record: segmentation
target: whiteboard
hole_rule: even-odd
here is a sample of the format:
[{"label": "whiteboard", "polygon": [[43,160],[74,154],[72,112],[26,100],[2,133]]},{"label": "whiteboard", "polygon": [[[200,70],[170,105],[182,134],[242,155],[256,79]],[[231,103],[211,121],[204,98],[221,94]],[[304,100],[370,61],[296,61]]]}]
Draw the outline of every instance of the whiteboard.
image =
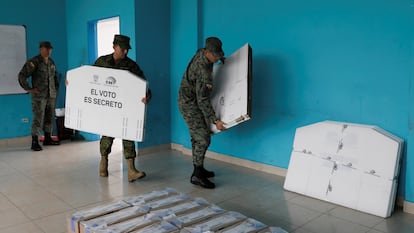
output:
[{"label": "whiteboard", "polygon": [[140,101],[147,94],[147,81],[126,70],[89,66],[85,65],[68,71],[67,76],[66,98],[65,109],[65,127],[91,133],[135,141],[143,141],[146,105]]},{"label": "whiteboard", "polygon": [[26,31],[25,26],[19,25],[0,25],[0,90],[0,94],[13,94],[26,93],[26,91],[19,85],[18,80],[18,74],[25,63],[27,58],[26,55]]},{"label": "whiteboard", "polygon": [[[226,59],[224,64],[214,66],[213,73],[213,89],[211,99],[212,106],[215,111],[217,118],[224,122],[227,129],[237,125],[250,119],[251,117],[251,93],[252,71],[252,50],[249,44],[245,44]],[[214,124],[212,124],[211,129],[214,133],[218,132]]]}]

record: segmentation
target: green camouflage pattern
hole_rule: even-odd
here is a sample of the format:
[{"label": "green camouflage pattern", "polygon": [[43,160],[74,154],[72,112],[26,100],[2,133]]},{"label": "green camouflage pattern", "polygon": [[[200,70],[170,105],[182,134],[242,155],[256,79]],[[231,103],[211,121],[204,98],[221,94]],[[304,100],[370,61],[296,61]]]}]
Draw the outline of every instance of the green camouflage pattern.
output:
[{"label": "green camouflage pattern", "polygon": [[[144,73],[140,68],[138,64],[131,59],[127,57],[116,63],[114,59],[112,54],[102,56],[97,59],[93,65],[99,67],[112,68],[116,69],[127,70],[140,77],[146,80]],[[136,158],[135,142],[128,140],[122,140],[123,146],[123,152],[125,159]],[[106,136],[102,136],[100,142],[100,150],[101,156],[108,156],[111,151],[112,146],[114,138]],[[151,95],[149,89],[147,95]]]},{"label": "green camouflage pattern", "polygon": [[[48,63],[45,63],[42,56],[39,55],[34,57],[25,63],[18,75],[18,80],[21,87],[26,90],[33,88],[37,88],[40,93],[36,94],[32,93],[31,97],[32,103],[33,119],[31,127],[31,134],[34,136],[42,135],[41,130],[47,133],[52,133],[53,127],[53,123],[55,116],[55,106],[59,83],[58,83],[56,67],[54,61],[50,58],[48,59]],[[31,76],[31,83],[27,80]]]},{"label": "green camouflage pattern", "polygon": [[199,49],[194,56],[188,66],[183,76],[178,95],[178,103],[180,111],[189,129],[191,138],[192,145],[193,163],[198,166],[203,165],[204,158],[211,141],[211,135],[210,124],[218,120],[211,104],[210,98],[213,85],[212,75],[213,69],[213,63],[209,62],[205,55],[205,49]]},{"label": "green camouflage pattern", "polygon": [[[39,56],[34,57],[25,63],[18,75],[18,80],[20,85],[23,89],[27,90],[31,88],[36,88],[41,92],[34,97],[43,98],[56,98],[58,90],[58,85],[57,72],[55,64],[53,60],[49,56],[48,63],[45,63],[42,56],[38,55]],[[31,84],[30,86],[28,79],[31,75]]]},{"label": "green camouflage pattern", "polygon": [[53,131],[53,122],[55,118],[55,108],[56,98],[33,98],[32,96],[32,106],[33,118],[31,128],[31,135],[35,136],[37,135],[38,136],[42,135],[41,129],[42,131],[46,133],[50,133],[50,135]]},{"label": "green camouflage pattern", "polygon": [[112,53],[108,55],[102,56],[97,59],[93,65],[95,66],[109,68],[119,69],[123,70],[127,70],[140,77],[144,79],[146,79],[144,74],[138,64],[131,59],[127,57],[116,63],[114,59]]},{"label": "green camouflage pattern", "polygon": [[[113,137],[103,136],[102,135],[100,142],[100,150],[101,156],[108,156],[111,152],[111,150],[114,138]],[[136,156],[135,143],[134,141],[126,140],[122,140],[123,146],[123,152],[125,159],[135,158]]]}]

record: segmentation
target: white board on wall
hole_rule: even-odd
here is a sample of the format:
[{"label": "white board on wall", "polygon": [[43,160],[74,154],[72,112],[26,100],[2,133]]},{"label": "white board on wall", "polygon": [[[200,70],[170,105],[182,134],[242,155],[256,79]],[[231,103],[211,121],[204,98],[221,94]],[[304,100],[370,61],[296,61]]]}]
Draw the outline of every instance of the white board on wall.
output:
[{"label": "white board on wall", "polygon": [[[252,93],[251,89],[252,77],[252,50],[249,44],[245,44],[225,60],[225,64],[214,66],[213,75],[213,90],[211,99],[211,103],[216,113],[216,116],[225,123],[225,128],[230,128],[248,120],[251,118],[251,99]],[[212,131],[216,133],[218,132],[215,125],[211,125]]]},{"label": "white board on wall", "polygon": [[26,61],[27,57],[26,52],[26,30],[25,26],[19,25],[0,25],[0,91],[0,95],[9,94],[14,94],[27,93],[19,84],[18,79],[18,74],[21,69]]},{"label": "white board on wall", "polygon": [[147,81],[125,70],[106,68],[86,65],[67,71],[67,77],[68,83],[66,89],[65,120],[65,127],[91,133],[97,134],[135,141],[143,141],[144,133],[146,105],[140,101],[146,96],[147,88]]}]

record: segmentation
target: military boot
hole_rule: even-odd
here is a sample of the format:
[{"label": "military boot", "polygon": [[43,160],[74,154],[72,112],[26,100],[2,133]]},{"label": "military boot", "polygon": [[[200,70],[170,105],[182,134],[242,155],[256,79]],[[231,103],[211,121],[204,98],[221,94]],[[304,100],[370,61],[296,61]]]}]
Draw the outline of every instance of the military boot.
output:
[{"label": "military boot", "polygon": [[101,156],[100,164],[100,168],[99,175],[102,177],[108,177],[108,156]]},{"label": "military boot", "polygon": [[39,145],[38,136],[32,136],[32,140],[31,149],[34,151],[41,151],[42,149],[43,148]]},{"label": "military boot", "polygon": [[[210,178],[215,177],[215,173],[213,171],[209,171],[205,169],[203,165],[201,167],[202,173],[205,177]],[[191,175],[194,175],[194,171],[197,169],[195,169],[196,165],[193,164],[194,168],[193,174]]]},{"label": "military boot", "polygon": [[129,158],[131,159],[127,159],[128,171],[128,180],[129,182],[133,182],[135,180],[143,178],[147,175],[145,174],[147,173],[136,170],[134,162],[135,158]]},{"label": "military boot", "polygon": [[190,181],[192,184],[201,186],[201,187],[209,189],[213,189],[215,188],[215,184],[209,180],[208,179],[206,175],[204,174],[202,166],[194,166],[194,170],[192,175]]},{"label": "military boot", "polygon": [[201,167],[201,168],[204,175],[208,178],[215,177],[215,173],[213,171],[209,171],[204,168],[204,166]]},{"label": "military boot", "polygon": [[44,137],[43,145],[45,146],[46,145],[60,145],[60,142],[58,141],[54,141],[51,137],[51,133],[49,133],[45,132]]}]

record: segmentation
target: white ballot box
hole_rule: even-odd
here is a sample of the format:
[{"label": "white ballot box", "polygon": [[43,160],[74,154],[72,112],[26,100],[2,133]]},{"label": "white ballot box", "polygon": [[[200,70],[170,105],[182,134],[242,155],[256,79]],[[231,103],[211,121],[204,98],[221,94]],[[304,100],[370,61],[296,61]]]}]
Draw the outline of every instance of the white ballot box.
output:
[{"label": "white ballot box", "polygon": [[[252,50],[248,43],[243,46],[226,59],[224,65],[222,64],[214,66],[213,71],[213,89],[211,103],[216,113],[216,116],[225,123],[225,127],[228,128],[232,127],[250,119],[251,117],[251,85],[252,79]],[[216,133],[218,132],[215,125],[211,125],[212,131]]]},{"label": "white ballot box", "polygon": [[143,141],[145,121],[146,105],[140,101],[146,96],[147,88],[147,81],[125,70],[106,68],[91,66],[81,66],[67,72],[67,81],[65,113],[65,127],[87,132],[97,134],[135,141]]}]

